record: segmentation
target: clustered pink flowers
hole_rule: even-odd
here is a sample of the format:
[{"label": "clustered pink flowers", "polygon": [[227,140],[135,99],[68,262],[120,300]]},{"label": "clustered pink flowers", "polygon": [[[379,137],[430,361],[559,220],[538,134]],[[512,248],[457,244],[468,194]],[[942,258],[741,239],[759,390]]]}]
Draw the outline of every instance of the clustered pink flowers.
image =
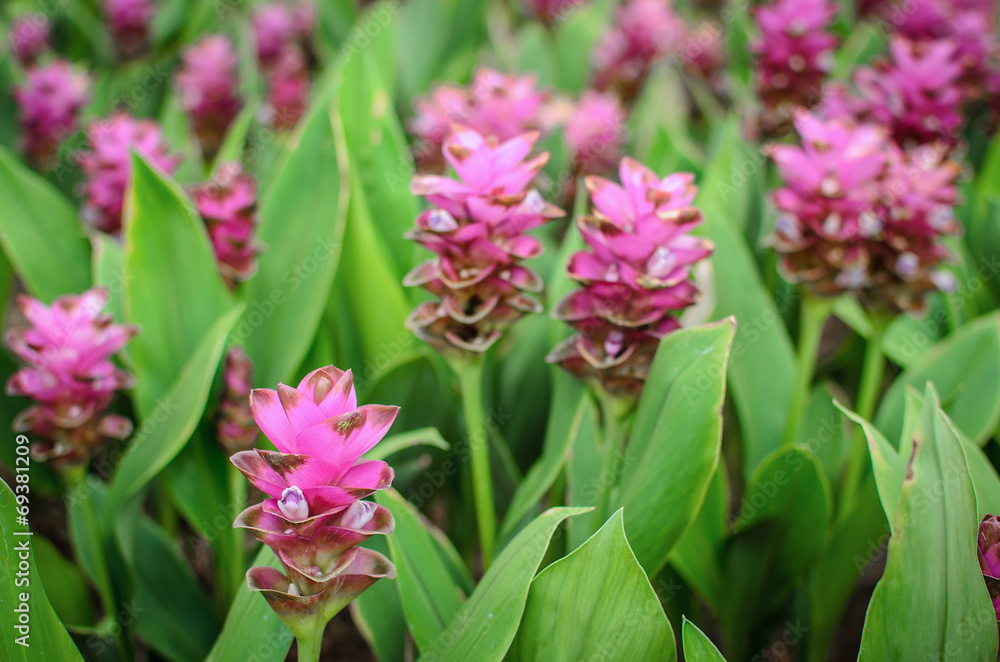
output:
[{"label": "clustered pink flowers", "polygon": [[119,54],[124,59],[130,59],[142,54],[148,47],[150,26],[156,12],[156,5],[155,0],[104,0],[103,5],[107,23],[107,28],[114,41]]},{"label": "clustered pink flowers", "polygon": [[618,98],[612,94],[589,90],[583,94],[566,123],[565,132],[566,140],[572,154],[575,172],[586,174],[599,174],[612,170],[619,159],[625,126],[625,112]]},{"label": "clustered pink flowers", "polygon": [[233,347],[227,351],[224,369],[224,390],[216,425],[219,442],[229,454],[252,449],[259,434],[259,429],[253,418],[249,403],[252,386],[253,363],[242,347]]},{"label": "clustered pink flowers", "polygon": [[593,86],[600,91],[609,90],[616,92],[624,103],[628,104],[637,96],[650,69],[655,62],[682,49],[687,30],[685,23],[673,10],[668,0],[627,0],[618,8],[614,25],[599,43],[595,56],[595,69]]},{"label": "clustered pink flowers", "polygon": [[441,86],[435,88],[429,97],[416,101],[416,117],[409,123],[409,130],[420,140],[414,151],[420,172],[442,173],[447,165],[441,148],[451,133],[453,125],[461,125],[472,129],[485,137],[494,137],[501,141],[506,141],[529,131],[545,129],[544,111],[551,98],[551,93],[538,89],[536,78],[532,75],[506,74],[487,68],[476,71],[468,88]]},{"label": "clustered pink flowers", "polygon": [[309,0],[304,0],[294,5],[278,1],[263,5],[253,15],[252,24],[258,63],[266,77],[268,86],[267,109],[272,127],[276,129],[287,129],[295,126],[304,114],[307,106],[310,83],[309,63],[311,50],[310,41],[315,22],[315,8]]},{"label": "clustered pink flowers", "polygon": [[256,271],[256,257],[260,248],[254,240],[254,234],[257,223],[256,204],[257,186],[254,178],[243,171],[239,164],[232,163],[223,166],[212,181],[194,188],[190,192],[200,214],[205,221],[221,273],[230,285],[248,278]]},{"label": "clustered pink flowers", "polygon": [[753,12],[761,35],[752,47],[758,58],[757,71],[757,88],[763,107],[761,125],[765,132],[772,133],[786,130],[797,107],[811,107],[821,99],[823,82],[833,63],[833,52],[837,40],[827,30],[837,10],[836,5],[829,0],[778,0],[771,4],[756,8]]},{"label": "clustered pink flowers", "polygon": [[195,133],[200,143],[205,160],[209,160],[215,155],[222,143],[228,128],[241,109],[242,103],[239,95],[237,70],[239,58],[229,38],[223,35],[210,35],[185,51],[182,56],[183,66],[176,79],[182,107],[190,115]]},{"label": "clustered pink flowers", "polygon": [[414,194],[425,197],[432,206],[416,218],[417,228],[406,235],[435,253],[436,258],[417,266],[403,281],[408,286],[422,286],[438,298],[419,306],[407,320],[407,326],[443,354],[483,353],[500,337],[503,329],[528,313],[541,311],[540,304],[524,293],[541,291],[541,277],[520,262],[540,255],[542,244],[525,232],[563,214],[561,210],[547,203],[529,186],[548,158],[547,152],[526,161],[539,135],[530,132],[504,142],[484,137],[472,129],[457,126],[444,145],[444,154],[459,178],[428,175],[415,177],[410,188]]},{"label": "clustered pink flowers", "polygon": [[853,291],[865,305],[897,311],[922,309],[926,293],[951,286],[949,275],[936,269],[948,254],[940,242],[942,236],[961,232],[952,212],[957,196],[955,181],[960,167],[947,159],[945,145],[926,145],[906,151],[894,146],[883,127],[840,119],[824,120],[801,110],[794,123],[802,139],[802,146],[776,145],[769,150],[786,185],[771,194],[778,214],[773,243],[782,258],[781,267],[791,280],[802,283],[821,296],[834,296]]},{"label": "clustered pink flowers", "polygon": [[80,295],[67,295],[57,298],[50,306],[25,295],[18,296],[18,303],[30,327],[7,331],[4,342],[28,365],[12,375],[6,386],[7,395],[29,396],[36,402],[19,414],[13,423],[15,432],[29,431],[40,439],[31,447],[35,457],[61,465],[78,464],[87,460],[94,449],[106,439],[125,439],[131,431],[132,423],[124,417],[106,412],[116,390],[132,387],[133,377],[113,364],[110,357],[124,346],[137,331],[136,327],[114,324],[111,316],[101,313],[108,300],[108,290],[92,289]]},{"label": "clustered pink flowers", "polygon": [[564,18],[571,11],[579,7],[587,2],[587,0],[526,0],[525,5],[529,13],[548,27],[553,27]]},{"label": "clustered pink flowers", "polygon": [[978,561],[991,598],[997,619],[1000,620],[1000,518],[994,515],[985,515],[979,526],[977,549]]},{"label": "clustered pink flowers", "polygon": [[251,405],[254,420],[279,451],[251,450],[238,452],[230,459],[253,485],[269,496],[261,503],[250,507],[238,516],[233,526],[245,528],[275,552],[285,571],[269,567],[253,567],[246,573],[250,589],[261,592],[277,614],[298,637],[314,637],[316,624],[321,626],[379,578],[396,576],[392,563],[379,553],[357,546],[371,536],[391,534],[395,524],[389,509],[361,499],[390,486],[394,471],[383,461],[358,461],[385,436],[397,414],[399,408],[379,405],[357,406],[352,374],[330,366],[311,371],[295,389],[281,384],[275,390],[257,389],[252,392]]},{"label": "clustered pink flowers", "polygon": [[701,212],[691,205],[697,192],[691,173],[676,173],[660,179],[653,171],[627,157],[620,164],[621,186],[598,176],[586,178],[595,214],[578,218],[578,225],[591,250],[573,254],[567,266],[567,273],[582,286],[560,301],[554,314],[572,325],[579,332],[557,347],[547,359],[586,380],[597,382],[606,392],[637,396],[645,381],[660,338],[681,326],[676,313],[694,303],[700,293],[691,279],[691,266],[713,253],[711,242],[688,234],[703,221]]},{"label": "clustered pink flowers", "polygon": [[8,39],[12,54],[24,67],[29,67],[36,63],[37,58],[48,50],[50,37],[50,26],[48,21],[44,16],[37,14],[27,14],[17,18],[12,24],[8,35]]},{"label": "clustered pink flowers", "polygon": [[44,164],[51,160],[61,143],[78,129],[80,113],[88,101],[89,81],[88,75],[75,71],[70,61],[55,59],[45,65],[29,67],[25,73],[25,83],[14,90],[14,99],[18,106],[21,131],[21,145],[24,152],[37,164]]},{"label": "clustered pink flowers", "polygon": [[116,234],[121,230],[124,196],[131,177],[131,149],[135,150],[169,174],[179,165],[179,157],[169,154],[159,126],[154,120],[137,120],[122,111],[108,119],[95,122],[90,125],[88,133],[91,150],[80,157],[80,166],[86,177],[83,187],[86,195],[86,203],[83,213],[84,220],[101,231]]}]

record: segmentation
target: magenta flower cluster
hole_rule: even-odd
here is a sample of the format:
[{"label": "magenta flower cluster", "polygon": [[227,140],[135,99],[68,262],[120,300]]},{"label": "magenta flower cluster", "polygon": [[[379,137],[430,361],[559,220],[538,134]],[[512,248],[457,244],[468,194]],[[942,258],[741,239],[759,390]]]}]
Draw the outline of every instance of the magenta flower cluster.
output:
[{"label": "magenta flower cluster", "polygon": [[937,269],[947,255],[940,238],[961,232],[952,212],[957,196],[955,181],[960,168],[947,158],[944,145],[925,145],[906,151],[894,146],[884,127],[839,118],[825,120],[801,110],[794,123],[802,139],[802,146],[776,145],[769,150],[785,183],[770,198],[778,213],[773,242],[782,259],[781,268],[792,281],[802,283],[824,297],[853,292],[868,306],[900,311],[922,309],[927,292],[950,286],[950,277]]},{"label": "magenta flower cluster", "polygon": [[209,235],[220,271],[230,285],[245,280],[256,272],[256,257],[260,250],[254,239],[254,234],[257,223],[256,205],[257,201],[257,185],[255,179],[244,171],[239,164],[231,163],[223,166],[212,181],[191,189],[190,194],[207,226]]},{"label": "magenta flower cluster", "polygon": [[66,295],[58,298],[49,306],[36,299],[24,295],[18,296],[18,305],[30,326],[9,330],[4,337],[6,345],[28,365],[11,376],[6,385],[7,395],[28,396],[35,402],[17,416],[13,426],[15,431],[30,432],[39,439],[31,448],[36,458],[63,465],[79,464],[87,460],[95,448],[107,439],[125,439],[132,430],[132,423],[126,418],[106,411],[116,391],[133,386],[133,376],[114,365],[110,357],[121,349],[137,331],[136,327],[114,324],[111,315],[101,314],[108,301],[108,290],[92,289],[80,295]]},{"label": "magenta flower cluster", "polygon": [[581,97],[567,120],[565,128],[565,137],[573,158],[574,172],[584,174],[601,174],[614,169],[619,159],[625,130],[625,111],[617,96],[611,93],[588,90]]},{"label": "magenta flower cluster", "polygon": [[977,553],[979,564],[991,598],[997,619],[1000,620],[1000,518],[994,515],[986,515],[980,523],[978,532]]},{"label": "magenta flower cluster", "polygon": [[239,57],[229,38],[223,35],[210,35],[186,50],[182,56],[182,68],[175,79],[182,106],[191,118],[195,134],[199,140],[204,158],[209,161],[215,155],[222,143],[228,128],[241,109],[242,103],[239,95],[237,70]]},{"label": "magenta flower cluster", "polygon": [[25,83],[14,90],[14,100],[18,106],[21,132],[21,148],[36,164],[43,165],[51,161],[62,142],[78,130],[80,113],[88,101],[90,83],[87,75],[76,71],[71,63],[62,59],[55,59],[46,64],[29,67],[25,73]]},{"label": "magenta flower cluster", "polygon": [[49,49],[49,44],[51,33],[49,21],[45,16],[38,14],[25,14],[14,20],[9,31],[8,40],[12,54],[25,68],[35,64],[38,58]]},{"label": "magenta flower cluster", "polygon": [[554,315],[572,325],[579,332],[558,346],[547,359],[589,382],[596,382],[607,392],[635,396],[642,389],[660,338],[681,326],[676,314],[696,301],[699,293],[691,278],[692,265],[712,254],[713,246],[707,240],[689,235],[702,221],[701,212],[692,205],[697,191],[692,174],[678,173],[660,179],[653,171],[627,157],[620,164],[621,185],[599,177],[587,177],[594,215],[578,217],[578,226],[590,249],[571,255],[566,272],[582,286],[558,303]]},{"label": "magenta flower cluster", "polygon": [[229,349],[226,354],[224,366],[224,389],[216,424],[217,435],[220,443],[230,455],[253,448],[260,431],[253,418],[249,403],[252,386],[253,363],[242,347],[235,346]]},{"label": "magenta flower cluster", "polygon": [[131,59],[143,54],[148,47],[151,24],[157,9],[155,0],[104,0],[103,7],[108,30],[113,39],[119,55],[124,59]]},{"label": "magenta flower cluster", "polygon": [[287,129],[295,126],[304,114],[307,106],[310,84],[311,34],[315,24],[315,8],[309,0],[303,0],[293,5],[278,1],[268,3],[258,8],[251,19],[258,63],[266,78],[268,87],[266,108],[271,126],[276,129]]},{"label": "magenta flower cluster", "polygon": [[547,153],[528,159],[538,135],[531,132],[503,142],[495,138],[485,138],[472,129],[457,126],[444,143],[444,156],[456,171],[457,178],[429,175],[415,177],[411,185],[412,192],[427,199],[431,206],[416,218],[416,228],[406,235],[435,253],[437,257],[416,267],[403,281],[407,286],[422,286],[437,298],[420,305],[407,320],[407,325],[421,338],[444,354],[486,351],[501,335],[502,330],[528,313],[541,311],[540,304],[525,293],[541,291],[542,282],[538,274],[521,263],[542,253],[542,243],[525,232],[563,214],[561,210],[545,202],[530,185],[548,158]]},{"label": "magenta flower cluster", "polygon": [[330,366],[311,371],[295,389],[281,384],[275,390],[257,389],[252,392],[251,407],[254,420],[278,451],[248,450],[236,453],[230,458],[250,482],[269,497],[250,507],[238,516],[233,526],[246,529],[275,552],[284,570],[255,566],[246,573],[250,588],[261,593],[294,634],[313,637],[315,624],[323,624],[379,578],[396,576],[392,563],[381,554],[357,546],[373,535],[388,535],[394,530],[394,519],[387,508],[362,499],[390,486],[394,471],[383,461],[360,459],[385,436],[398,413],[398,408],[378,405],[358,406],[351,373]]}]

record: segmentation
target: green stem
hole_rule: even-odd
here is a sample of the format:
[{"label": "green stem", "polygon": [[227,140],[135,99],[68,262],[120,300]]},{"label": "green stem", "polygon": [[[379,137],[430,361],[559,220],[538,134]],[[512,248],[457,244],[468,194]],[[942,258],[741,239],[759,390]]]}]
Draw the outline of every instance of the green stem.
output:
[{"label": "green stem", "polygon": [[[218,548],[221,566],[218,577],[219,584],[217,594],[219,606],[223,613],[228,611],[239,588],[243,584],[246,570],[243,529],[234,527],[230,530],[221,532]],[[233,512],[240,512],[245,508],[247,500],[245,477],[231,462],[227,468],[227,476],[229,499]]]},{"label": "green stem", "polygon": [[592,530],[596,532],[611,514],[608,512],[612,490],[617,483],[617,478],[614,464],[624,448],[627,435],[626,417],[631,409],[630,401],[621,400],[602,392],[599,397],[603,429],[603,449],[600,473],[597,478],[598,492],[592,519],[593,523]]},{"label": "green stem", "polygon": [[[862,374],[856,406],[856,411],[862,418],[871,421],[875,411],[884,375],[885,361],[881,347],[883,338],[891,317],[876,314],[871,317],[872,332],[866,344]],[[868,455],[868,449],[866,437],[862,428],[858,426],[855,431],[842,492],[842,500],[845,504],[852,499],[864,476]]]},{"label": "green stem", "polygon": [[482,385],[483,377],[482,358],[474,357],[461,362],[455,362],[455,367],[459,377],[463,408],[471,457],[474,502],[484,571],[489,568],[495,548],[496,522],[489,451],[488,434],[483,407]]},{"label": "green stem", "polygon": [[818,297],[804,291],[801,306],[801,321],[795,378],[784,437],[784,445],[795,444],[803,416],[809,404],[812,382],[824,325],[832,310],[834,302],[832,298]]},{"label": "green stem", "polygon": [[297,655],[299,662],[319,662],[322,645],[323,633],[325,626],[312,633],[308,636],[302,635],[296,635],[297,647]]}]

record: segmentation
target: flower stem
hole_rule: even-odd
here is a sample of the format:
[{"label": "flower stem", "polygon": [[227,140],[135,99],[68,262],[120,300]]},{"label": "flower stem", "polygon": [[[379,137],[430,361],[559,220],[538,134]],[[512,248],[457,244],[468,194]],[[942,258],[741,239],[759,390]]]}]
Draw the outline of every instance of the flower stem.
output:
[{"label": "flower stem", "polygon": [[802,297],[801,312],[801,321],[796,370],[784,439],[784,445],[795,444],[803,416],[809,404],[811,389],[823,328],[832,310],[834,301],[832,298],[818,297],[808,292],[804,292]]},{"label": "flower stem", "polygon": [[[244,529],[234,527],[221,533],[216,550],[219,554],[222,567],[219,572],[217,596],[218,604],[223,613],[228,611],[239,588],[243,584],[246,570],[244,546]],[[247,496],[245,478],[235,466],[230,463],[227,469],[227,479],[230,503],[232,507],[232,512],[241,512],[246,506]]]},{"label": "flower stem", "polygon": [[473,357],[454,364],[459,377],[462,401],[466,424],[469,447],[471,455],[473,494],[484,571],[489,568],[495,548],[496,522],[489,451],[488,434],[483,407],[482,385],[483,375],[482,358]]},{"label": "flower stem", "polygon": [[625,422],[632,403],[602,392],[599,397],[603,429],[603,449],[600,475],[596,478],[598,491],[593,518],[592,530],[596,532],[604,523],[609,515],[610,497],[618,477],[614,468],[615,463],[624,447],[628,429]]},{"label": "flower stem", "polygon": [[323,627],[318,627],[316,631],[306,634],[296,634],[297,648],[297,655],[299,662],[319,662],[322,645],[323,634],[325,627],[325,623]]}]

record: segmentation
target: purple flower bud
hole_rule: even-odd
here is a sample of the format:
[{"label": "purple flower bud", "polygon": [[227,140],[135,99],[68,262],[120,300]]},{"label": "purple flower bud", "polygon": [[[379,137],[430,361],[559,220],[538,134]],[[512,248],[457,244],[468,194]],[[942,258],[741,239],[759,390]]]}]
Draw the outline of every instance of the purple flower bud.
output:
[{"label": "purple flower bud", "polygon": [[290,486],[282,491],[278,506],[283,515],[293,522],[299,522],[308,518],[309,514],[309,506],[300,488],[296,486]]}]

